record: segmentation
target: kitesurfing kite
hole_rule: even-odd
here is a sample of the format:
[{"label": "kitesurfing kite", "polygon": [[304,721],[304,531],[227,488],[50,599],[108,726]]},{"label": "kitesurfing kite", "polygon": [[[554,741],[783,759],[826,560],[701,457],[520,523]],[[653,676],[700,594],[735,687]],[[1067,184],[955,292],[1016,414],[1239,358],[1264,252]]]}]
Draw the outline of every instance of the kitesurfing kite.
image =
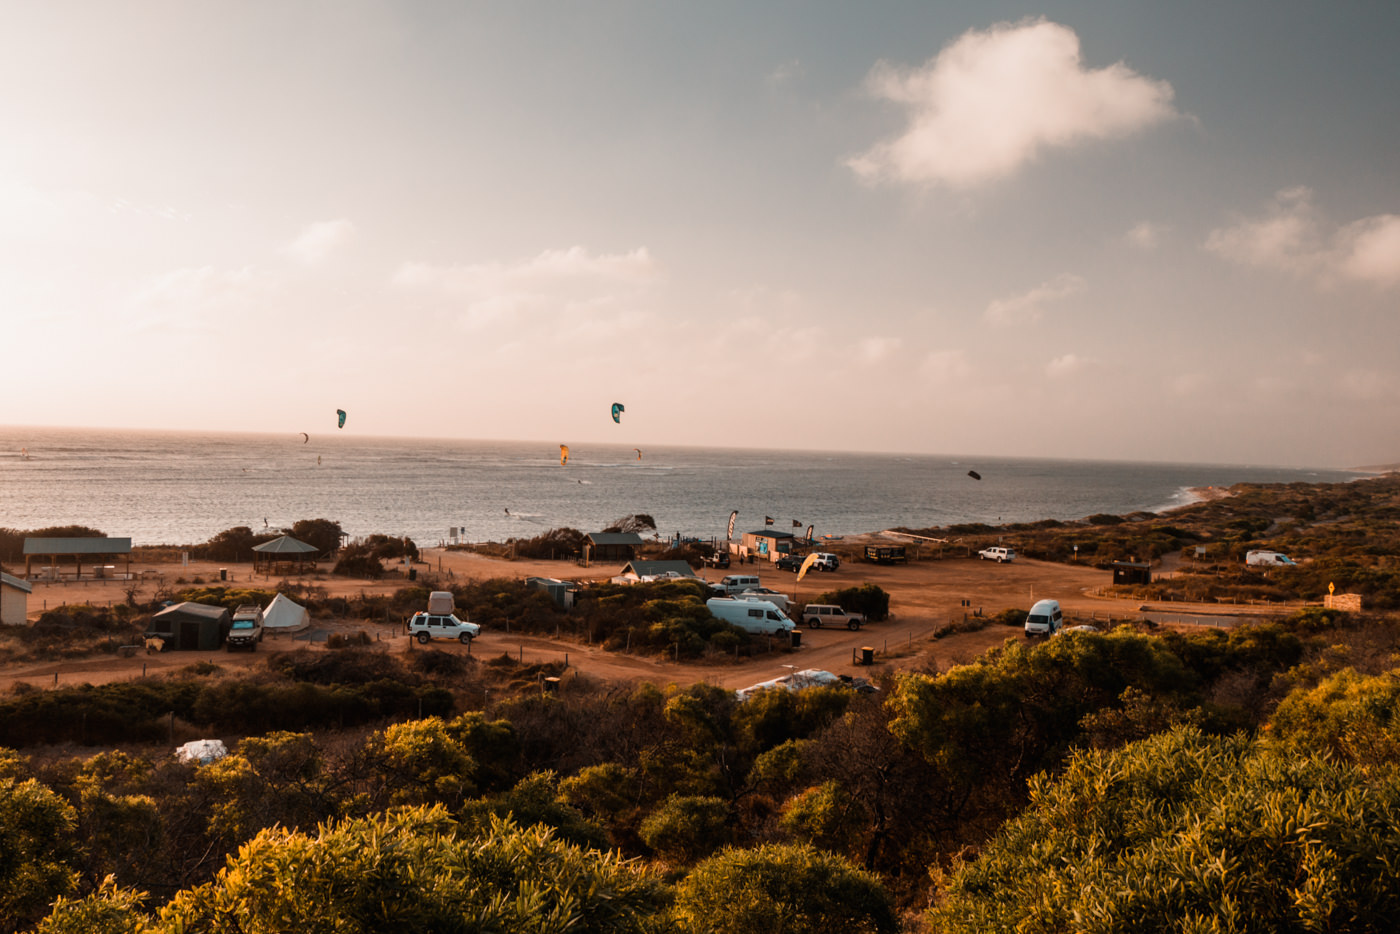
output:
[{"label": "kitesurfing kite", "polygon": [[640,449],[635,449],[634,447],[634,451],[635,451],[637,455],[637,459],[640,460],[642,459],[642,453]]},{"label": "kitesurfing kite", "polygon": [[338,425],[339,428],[343,428],[346,420],[346,412],[342,409],[337,409]]},{"label": "kitesurfing kite", "polygon": [[967,475],[972,478],[980,481],[982,478],[978,472],[974,470],[970,470]]},{"label": "kitesurfing kite", "polygon": [[611,414],[612,418],[615,423],[620,423],[620,416],[625,410],[624,404],[618,403],[613,403],[611,407]]},{"label": "kitesurfing kite", "polygon": [[302,432],[302,435],[304,440],[303,442],[304,444],[309,443],[309,434]]},{"label": "kitesurfing kite", "polygon": [[569,456],[569,449],[567,445],[562,444],[559,446],[560,454],[560,465],[563,466],[567,463]]}]

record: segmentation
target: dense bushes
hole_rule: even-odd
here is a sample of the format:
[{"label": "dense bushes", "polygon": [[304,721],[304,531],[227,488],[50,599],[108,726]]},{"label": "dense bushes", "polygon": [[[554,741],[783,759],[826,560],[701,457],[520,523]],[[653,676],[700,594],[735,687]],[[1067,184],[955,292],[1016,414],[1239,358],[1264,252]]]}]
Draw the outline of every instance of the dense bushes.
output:
[{"label": "dense bushes", "polygon": [[865,584],[858,587],[853,587],[822,593],[812,602],[820,604],[836,604],[848,611],[862,613],[869,622],[885,621],[889,616],[889,594],[875,584]]}]

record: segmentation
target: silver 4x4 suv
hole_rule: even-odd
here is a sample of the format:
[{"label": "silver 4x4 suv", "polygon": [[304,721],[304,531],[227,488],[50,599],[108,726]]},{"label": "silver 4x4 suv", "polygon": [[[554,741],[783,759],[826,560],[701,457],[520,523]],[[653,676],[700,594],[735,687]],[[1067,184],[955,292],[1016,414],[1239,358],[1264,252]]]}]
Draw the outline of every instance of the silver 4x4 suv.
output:
[{"label": "silver 4x4 suv", "polygon": [[435,639],[454,639],[464,644],[469,644],[480,631],[480,625],[458,619],[454,614],[434,614],[426,612],[417,612],[409,620],[408,631],[419,643],[426,644]]},{"label": "silver 4x4 suv", "polygon": [[829,605],[809,604],[803,609],[802,622],[809,627],[814,629],[826,626],[836,626],[843,625],[851,631],[859,630],[866,620],[863,614],[846,610],[837,605]]}]

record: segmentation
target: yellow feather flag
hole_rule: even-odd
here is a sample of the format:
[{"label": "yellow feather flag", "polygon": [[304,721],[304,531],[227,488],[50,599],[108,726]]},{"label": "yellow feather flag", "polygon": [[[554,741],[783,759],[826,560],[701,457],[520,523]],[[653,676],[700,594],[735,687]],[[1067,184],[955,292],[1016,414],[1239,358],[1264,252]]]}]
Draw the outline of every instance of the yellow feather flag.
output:
[{"label": "yellow feather flag", "polygon": [[814,552],[808,555],[800,567],[795,581],[800,582],[807,572],[816,562],[819,554]]}]

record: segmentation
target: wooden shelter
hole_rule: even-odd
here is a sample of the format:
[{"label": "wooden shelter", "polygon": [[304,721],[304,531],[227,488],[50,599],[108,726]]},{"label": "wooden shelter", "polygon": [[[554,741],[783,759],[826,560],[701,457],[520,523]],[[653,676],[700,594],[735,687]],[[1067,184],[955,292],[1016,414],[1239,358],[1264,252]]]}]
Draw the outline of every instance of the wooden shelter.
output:
[{"label": "wooden shelter", "polygon": [[598,532],[585,535],[590,559],[597,561],[626,561],[635,558],[637,550],[644,542],[637,533],[625,532]]},{"label": "wooden shelter", "polygon": [[269,571],[281,564],[294,564],[299,571],[309,564],[314,570],[320,551],[314,546],[294,538],[286,534],[276,539],[254,546],[254,573],[260,570]]},{"label": "wooden shelter", "polygon": [[84,562],[88,563],[94,577],[102,577],[109,561],[119,556],[125,556],[125,576],[130,577],[131,538],[93,537],[26,537],[24,541],[25,578],[32,577],[31,568],[32,560],[36,557],[48,559],[47,564],[40,567],[55,568],[45,576],[57,577],[57,568],[61,559],[73,558],[76,578],[82,579]]}]

